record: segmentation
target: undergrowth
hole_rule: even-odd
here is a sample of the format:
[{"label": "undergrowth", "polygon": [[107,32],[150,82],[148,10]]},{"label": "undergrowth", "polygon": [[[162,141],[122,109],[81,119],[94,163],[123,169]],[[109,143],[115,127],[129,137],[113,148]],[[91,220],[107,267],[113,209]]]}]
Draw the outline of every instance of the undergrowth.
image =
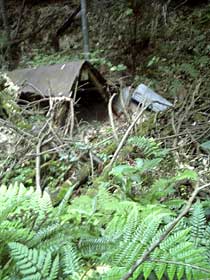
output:
[{"label": "undergrowth", "polygon": [[[158,240],[163,232],[167,230],[168,225],[181,212],[185,202],[185,198],[176,198],[177,187],[187,182],[193,187],[198,178],[195,172],[185,170],[173,177],[168,178],[158,177],[159,169],[161,163],[167,155],[168,151],[162,149],[151,139],[132,137],[128,142],[140,158],[134,158],[132,162],[127,161],[122,165],[117,165],[110,171],[107,181],[100,181],[100,184],[92,186],[84,193],[79,196],[72,198],[73,187],[69,189],[59,206],[53,207],[50,197],[45,190],[43,195],[31,188],[26,188],[21,184],[0,187],[0,236],[1,248],[0,252],[1,274],[1,279],[120,279],[128,271],[133,264],[154,242]],[[210,275],[209,262],[210,258],[209,251],[210,224],[206,217],[206,212],[209,208],[209,204],[196,201],[189,215],[184,218],[150,255],[148,259],[137,269],[131,279],[207,279]],[[145,174],[150,174],[151,184],[146,186]],[[132,188],[141,190],[142,194],[132,194]]]}]

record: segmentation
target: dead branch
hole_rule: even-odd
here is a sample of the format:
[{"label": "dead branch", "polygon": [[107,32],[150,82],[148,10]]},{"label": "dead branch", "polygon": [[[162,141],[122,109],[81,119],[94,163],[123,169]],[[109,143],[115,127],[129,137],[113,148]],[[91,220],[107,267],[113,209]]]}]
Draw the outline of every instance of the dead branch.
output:
[{"label": "dead branch", "polygon": [[113,114],[112,105],[114,97],[118,94],[114,93],[116,94],[113,94],[109,100],[108,105],[108,111],[110,123],[112,128],[113,134],[114,137],[116,142],[117,142],[118,144],[119,140],[116,130],[114,122]]},{"label": "dead branch", "polygon": [[70,139],[74,138],[73,137],[74,123],[75,116],[74,111],[74,100],[71,99],[70,104],[70,110],[71,114],[70,121],[71,119],[70,126]]},{"label": "dead branch", "polygon": [[172,231],[174,228],[178,223],[189,211],[191,207],[194,200],[199,192],[205,188],[209,187],[210,185],[210,183],[209,183],[200,187],[196,187],[194,191],[188,201],[185,208],[184,209],[178,216],[176,219],[169,224],[167,229],[159,238],[159,239],[154,242],[150,247],[133,265],[130,269],[121,279],[121,280],[125,280],[129,279],[140,265],[147,260],[149,256],[160,244]]},{"label": "dead branch", "polygon": [[[35,179],[36,177],[36,189],[40,194],[42,193],[41,182],[41,156],[40,158],[41,147],[43,143],[44,138],[50,133],[48,132],[43,134],[43,136],[40,135],[45,131],[45,130],[48,125],[48,122],[51,120],[47,120],[47,121],[43,126],[39,133],[38,138],[38,142],[36,148],[36,169],[35,167],[36,174]],[[51,139],[50,140],[51,142]]]},{"label": "dead branch", "polygon": [[11,46],[16,46],[23,42],[32,37],[34,37],[39,33],[46,27],[47,27],[53,22],[54,22],[56,17],[53,15],[51,14],[45,18],[43,24],[40,25],[42,26],[37,27],[33,32],[29,32],[22,36],[22,38],[16,39],[16,38],[12,40],[11,41]]},{"label": "dead branch", "polygon": [[43,136],[41,139],[40,138],[36,147],[36,190],[40,193],[42,193],[41,182],[41,159],[40,155],[41,147],[43,139]]},{"label": "dead branch", "polygon": [[137,115],[133,122],[131,124],[128,128],[126,132],[120,142],[110,162],[106,167],[106,171],[109,171],[112,167],[118,156],[120,151],[124,145],[130,133],[134,127],[137,122],[143,114],[147,108],[149,106],[147,105],[145,106],[143,105],[140,111]]},{"label": "dead branch", "polygon": [[89,155],[91,167],[91,175],[93,179],[94,173],[94,166],[93,157],[91,151],[89,151]]}]

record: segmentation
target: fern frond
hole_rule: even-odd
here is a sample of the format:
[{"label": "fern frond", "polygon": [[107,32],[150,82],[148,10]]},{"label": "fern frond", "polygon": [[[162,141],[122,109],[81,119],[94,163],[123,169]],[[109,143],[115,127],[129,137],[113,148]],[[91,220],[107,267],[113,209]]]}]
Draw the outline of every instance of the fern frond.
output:
[{"label": "fern frond", "polygon": [[44,280],[51,279],[49,276],[52,275],[52,279],[53,279],[57,279],[56,278],[58,274],[58,269],[54,266],[57,262],[57,260],[52,261],[52,256],[50,252],[47,253],[41,250],[34,249],[30,249],[26,246],[19,243],[17,243],[13,242],[8,245],[10,247],[11,253],[12,258],[15,262],[17,269],[23,277],[23,279],[27,280],[31,279],[32,280]]},{"label": "fern frond", "polygon": [[206,239],[206,244],[207,256],[209,263],[210,261],[210,224],[209,224],[206,229],[205,237]]},{"label": "fern frond", "polygon": [[69,275],[73,275],[77,273],[79,270],[81,266],[80,263],[80,258],[78,257],[76,249],[70,244],[69,244],[65,246],[62,251],[63,255],[62,261],[63,271],[63,272],[65,276]]},{"label": "fern frond", "polygon": [[60,229],[61,229],[61,225],[57,223],[50,225],[45,228],[41,228],[37,233],[36,232],[30,242],[30,246],[33,247],[37,245],[41,242],[47,238],[49,238],[54,234]]},{"label": "fern frond", "polygon": [[113,267],[111,268],[113,269],[111,269],[107,272],[99,276],[97,276],[97,279],[100,280],[117,280],[121,279],[121,278],[126,272],[125,268]]},{"label": "fern frond", "polygon": [[113,263],[116,265],[124,265],[125,267],[129,267],[135,260],[137,256],[141,255],[147,247],[148,246],[148,242],[153,238],[156,233],[162,219],[162,216],[156,216],[154,219],[154,215],[149,215],[147,218],[143,219],[143,221],[138,225],[133,234],[132,239],[128,242],[120,242],[118,245],[117,253],[113,255]]},{"label": "fern frond", "polygon": [[82,239],[80,242],[80,248],[83,254],[86,255],[91,255],[95,253],[100,253],[105,252],[109,247],[109,249],[113,248],[116,243],[120,238],[120,236],[116,235],[117,236],[108,237],[94,238],[90,238]]},{"label": "fern frond", "polygon": [[160,148],[160,144],[157,144],[151,137],[150,139],[145,137],[135,136],[133,137],[131,137],[128,141],[128,143],[137,147],[146,158],[152,158],[150,157],[160,158],[164,157],[167,153],[167,150]]},{"label": "fern frond", "polygon": [[191,233],[191,238],[193,242],[197,245],[200,245],[205,236],[206,226],[206,221],[204,209],[200,203],[196,203],[198,204],[195,204],[193,209],[191,219],[190,217]]},{"label": "fern frond", "polygon": [[[119,201],[119,199],[117,198],[109,192],[106,188],[100,187],[96,198],[96,206],[99,206],[96,208],[103,210],[103,211],[107,210],[109,211],[113,211],[117,210],[117,206]],[[106,201],[106,203],[103,202]]]},{"label": "fern frond", "polygon": [[[179,280],[185,274],[187,278],[185,279],[191,279],[190,276],[194,279],[202,279],[202,277],[195,276],[199,272],[201,276],[202,269],[205,270],[208,266],[205,255],[205,250],[196,248],[192,242],[188,241],[190,234],[190,228],[188,229],[180,230],[173,233],[167,239],[163,241],[160,245],[151,255],[151,259],[159,259],[160,263],[153,268],[159,280],[165,272],[167,274],[169,279],[176,279],[176,276]],[[180,263],[183,263],[183,268],[180,268]],[[172,262],[168,262],[171,258]],[[205,277],[208,274],[204,273]]]},{"label": "fern frond", "polygon": [[48,191],[44,191],[42,194],[42,195],[37,191],[35,191],[33,196],[33,200],[34,200],[36,206],[37,201],[39,206],[39,211],[48,212],[53,208],[52,203],[50,196],[47,192]]},{"label": "fern frond", "polygon": [[16,243],[12,242],[14,243],[9,243],[8,246],[10,247],[11,253],[12,258],[15,262],[17,269],[24,278],[26,277],[32,279],[41,279],[41,275],[39,269],[40,262],[43,262],[45,258],[45,254],[41,252],[40,253],[35,249],[30,249],[26,246],[19,243]]},{"label": "fern frond", "polygon": [[[164,278],[172,280],[182,279],[206,279],[210,274],[209,266],[207,261],[206,250],[203,248],[197,248],[190,240],[191,228],[186,228],[186,223],[182,223],[176,227],[172,233],[164,240],[160,244],[150,255],[151,260],[147,260],[138,268],[138,272],[134,278],[135,279],[148,279],[155,274],[158,279],[162,280]],[[107,264],[113,265],[119,269],[123,267],[127,271],[133,264],[155,241],[159,240],[162,233],[166,230],[168,226],[161,227],[162,222],[171,220],[171,214],[167,210],[158,212],[146,216],[145,218],[139,217],[135,211],[130,213],[132,215],[127,220],[127,224],[121,238],[116,241],[115,247],[111,249],[111,252],[103,253],[102,259]],[[134,219],[131,218],[134,213]]]},{"label": "fern frond", "polygon": [[52,257],[50,252],[49,252],[45,254],[45,259],[39,258],[39,262],[41,262],[36,266],[41,267],[41,274],[43,278],[47,278],[50,272],[51,267],[52,263]]},{"label": "fern frond", "polygon": [[0,224],[0,241],[2,241],[6,243],[14,241],[19,242],[27,242],[31,237],[30,231],[28,228],[24,228],[23,225],[18,222],[10,221],[5,220],[7,221],[2,221]]},{"label": "fern frond", "polygon": [[50,238],[48,238],[44,240],[39,244],[38,243],[36,247],[45,251],[46,252],[51,252],[53,254],[57,254],[59,253],[61,248],[65,245],[65,243],[71,242],[71,237],[67,236],[66,235],[65,233],[61,232],[62,233],[57,233]]},{"label": "fern frond", "polygon": [[139,209],[136,207],[134,207],[130,213],[128,217],[127,222],[124,228],[123,236],[123,240],[125,243],[131,241],[133,239],[133,235],[135,231],[138,226],[139,220]]},{"label": "fern frond", "polygon": [[49,275],[47,279],[50,280],[54,280],[58,279],[59,267],[59,255],[57,255],[53,262],[51,266],[51,269]]}]

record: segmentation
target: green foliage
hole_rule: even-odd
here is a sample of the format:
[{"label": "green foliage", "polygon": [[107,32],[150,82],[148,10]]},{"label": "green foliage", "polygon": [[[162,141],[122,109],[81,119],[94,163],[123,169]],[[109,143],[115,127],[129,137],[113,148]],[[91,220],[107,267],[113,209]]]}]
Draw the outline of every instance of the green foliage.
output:
[{"label": "green foliage", "polygon": [[[110,268],[107,274],[100,276],[98,275],[96,279],[120,279],[123,275],[132,265],[160,236],[167,228],[167,222],[172,219],[170,212],[163,208],[148,214],[144,219],[136,207],[129,213],[128,217],[120,236],[118,230],[116,233],[117,239],[113,239],[113,233],[109,236],[109,231],[105,230],[102,239],[94,240],[89,239],[89,252],[92,248],[93,253],[97,249],[97,253],[101,248],[101,259],[102,263]],[[178,279],[205,279],[210,273],[207,258],[207,247],[195,246],[194,242],[190,241],[191,235],[191,227],[184,228],[183,226],[179,225],[154,251],[150,256],[150,258],[140,266],[132,279],[136,279],[137,275],[141,276],[141,279],[150,279],[150,276],[155,274],[158,279]],[[81,246],[87,246],[87,239],[81,243]],[[114,240],[110,248],[110,240]],[[104,249],[107,245],[107,249],[105,252]],[[112,276],[114,278],[108,278]]]},{"label": "green foliage", "polygon": [[104,54],[104,50],[100,49],[102,50],[97,50],[91,53],[90,56],[90,62],[94,65],[98,66],[102,65],[106,65],[108,69],[112,72],[118,72],[123,71],[127,69],[126,65],[122,64],[113,65],[113,63],[106,58]]},{"label": "green foliage", "polygon": [[41,250],[34,249],[30,249],[26,246],[19,243],[16,243],[12,242],[14,243],[9,243],[8,245],[11,251],[11,256],[13,260],[14,260],[18,271],[19,271],[23,278],[20,279],[41,279],[39,280],[44,279],[48,280],[47,279],[51,280],[58,279],[59,264],[59,260],[57,255],[53,261],[51,252],[45,252]]},{"label": "green foliage", "polygon": [[210,225],[207,221],[205,214],[205,211],[201,203],[196,203],[192,211],[192,214],[189,220],[189,224],[191,227],[191,241],[198,247],[202,247],[207,249],[208,258],[210,261],[210,253],[209,255],[210,249],[210,238],[209,240],[210,234]]},{"label": "green foliage", "polygon": [[138,148],[141,152],[143,157],[152,158],[162,158],[167,154],[167,150],[166,149],[162,149],[160,148],[160,144],[157,144],[152,138],[150,139],[144,137],[140,137],[134,136],[135,137],[131,137],[128,141],[128,143]]},{"label": "green foliage", "polygon": [[6,74],[1,74],[0,72],[0,117],[3,118],[7,118],[18,121],[23,121],[20,115],[20,111],[18,106],[14,101],[16,98],[17,92],[17,88],[10,80],[7,76]]},{"label": "green foliage", "polygon": [[[2,277],[16,275],[16,279],[66,279],[71,275],[78,273],[80,268],[77,252],[72,243],[71,236],[71,227],[67,222],[62,222],[62,216],[57,214],[56,210],[52,205],[49,195],[45,191],[42,196],[39,192],[32,189],[27,189],[22,185],[11,185],[7,188],[1,185],[0,192],[0,240],[1,244],[0,257],[0,261],[2,269]],[[15,273],[17,269],[18,274]]]},{"label": "green foliage", "polygon": [[[167,151],[161,149],[159,145],[152,139],[147,139],[143,137],[134,137],[127,142],[133,147],[134,155],[139,157],[133,159],[132,164],[128,162],[113,167],[106,182],[102,182],[97,186],[91,187],[84,193],[79,196],[74,197],[75,186],[71,186],[59,206],[54,208],[48,194],[44,190],[43,195],[31,188],[26,188],[21,184],[0,187],[0,237],[1,247],[0,251],[1,279],[66,279],[79,280],[85,275],[86,279],[120,279],[131,267],[136,260],[141,257],[150,246],[159,239],[162,233],[166,231],[169,223],[179,214],[184,203],[184,199],[175,201],[178,186],[186,181],[192,183],[198,180],[197,174],[193,171],[184,170],[173,177],[163,177],[160,172],[159,165],[164,162]],[[197,202],[189,216],[182,220],[160,245],[151,253],[149,257],[137,270],[131,279],[168,279],[172,280],[197,279],[206,279],[210,274],[208,262],[210,258],[209,254],[210,248],[210,227],[205,216],[205,207]],[[141,186],[148,187],[137,200],[131,193],[133,186]],[[151,178],[147,181],[148,173]],[[160,202],[164,198],[164,203]]]},{"label": "green foliage", "polygon": [[25,163],[25,165],[23,166],[15,166],[11,172],[6,173],[2,180],[2,183],[7,185],[10,182],[12,184],[16,182],[19,183],[24,182],[25,186],[29,186],[30,187],[34,184],[35,174],[34,167],[33,169],[34,163],[34,159],[33,161]]},{"label": "green foliage", "polygon": [[[61,63],[66,63],[67,61],[71,61],[73,58],[71,55],[65,52],[53,53],[40,52],[40,50],[34,50],[34,54],[33,59],[28,61],[28,58],[25,58],[25,64],[28,66],[36,67],[42,65],[57,64]],[[75,59],[79,59],[79,57],[74,57],[74,60]]]},{"label": "green foliage", "polygon": [[184,63],[180,65],[180,71],[183,71],[185,74],[190,76],[190,77],[195,79],[196,78],[197,78],[199,73],[198,72],[194,66],[192,64],[188,63]]}]

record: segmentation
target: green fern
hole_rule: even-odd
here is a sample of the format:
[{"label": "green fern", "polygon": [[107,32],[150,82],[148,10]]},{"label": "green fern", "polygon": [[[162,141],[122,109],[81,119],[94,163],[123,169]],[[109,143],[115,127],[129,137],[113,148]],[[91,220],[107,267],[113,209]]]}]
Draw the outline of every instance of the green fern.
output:
[{"label": "green fern", "polygon": [[64,275],[76,275],[80,269],[81,265],[80,263],[80,259],[78,256],[76,248],[71,244],[68,244],[63,248],[62,253],[63,254],[62,261]]},{"label": "green fern", "polygon": [[151,137],[150,139],[145,137],[135,136],[133,137],[132,137],[128,140],[128,144],[130,144],[137,147],[145,158],[161,158],[165,156],[168,152],[166,149],[162,149],[160,148],[160,144],[157,144]]},{"label": "green fern", "polygon": [[115,247],[114,246],[116,243],[120,238],[121,237],[117,234],[114,236],[109,237],[91,238],[85,238],[80,241],[80,247],[82,251],[83,255],[87,256],[91,256],[94,254],[106,252],[108,249],[111,250]]},{"label": "green fern", "polygon": [[[73,249],[68,253],[65,248],[73,248],[71,235],[71,228],[67,221],[62,221],[61,216],[58,215],[55,208],[53,207],[48,194],[44,192],[43,195],[31,189],[27,189],[22,185],[16,184],[7,188],[4,186],[0,187],[0,214],[0,241],[1,245],[0,250],[0,261],[2,269],[1,279],[15,275],[15,270],[19,271],[19,277],[15,276],[15,279],[50,279],[66,279],[71,274],[80,269],[80,263],[73,253]],[[71,264],[71,269],[67,270],[68,264]],[[63,266],[59,263],[66,264]]]},{"label": "green fern", "polygon": [[206,243],[204,242],[208,242],[208,238],[207,240],[205,239],[207,223],[206,221],[205,214],[204,210],[201,204],[197,203],[198,204],[195,204],[193,209],[191,219],[190,217],[191,233],[191,240],[198,246],[204,244]]},{"label": "green fern", "polygon": [[[205,277],[210,276],[209,266],[207,260],[207,251],[203,248],[199,248],[190,240],[191,232],[191,228],[180,229],[180,225],[172,232],[170,236],[163,241],[157,249],[150,255],[150,259],[141,265],[136,272],[133,279],[141,278],[139,279],[150,279],[150,276],[155,274],[157,278],[161,280],[164,277],[171,280],[176,279],[206,279]],[[122,235],[118,239],[114,240],[114,245],[110,250],[109,246],[107,252],[102,251],[102,262],[113,267],[105,274],[95,279],[120,279],[125,272],[129,270],[132,265],[155,241],[159,239],[160,235],[167,229],[167,225],[162,227],[163,222],[171,219],[168,212],[155,212],[142,219],[138,212],[135,211],[130,213]],[[100,240],[95,240],[93,244],[89,243],[89,248],[92,248],[92,254],[97,246],[103,248]],[[111,274],[113,278],[109,278]]]},{"label": "green fern", "polygon": [[20,274],[23,278],[21,279],[30,280],[37,280],[42,279],[42,280],[46,279],[53,280],[58,278],[58,269],[55,268],[58,266],[54,265],[58,262],[56,258],[53,260],[51,253],[45,253],[44,251],[35,249],[30,249],[26,246],[19,243],[9,243],[8,245],[11,251],[11,255],[15,262],[16,267]]}]

